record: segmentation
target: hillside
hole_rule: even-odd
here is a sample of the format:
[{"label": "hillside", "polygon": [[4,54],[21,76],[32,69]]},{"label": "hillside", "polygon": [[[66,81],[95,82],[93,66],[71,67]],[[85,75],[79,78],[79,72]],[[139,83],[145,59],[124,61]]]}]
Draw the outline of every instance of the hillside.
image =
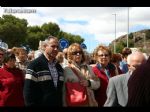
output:
[{"label": "hillside", "polygon": [[[128,43],[129,47],[131,48],[135,47],[138,48],[144,52],[148,54],[150,54],[150,29],[145,29],[147,30],[136,31],[138,32],[133,32],[129,34]],[[125,35],[118,37],[116,40],[116,49],[120,49],[118,47],[122,46],[126,47],[127,45],[126,46],[127,40],[127,35]],[[113,40],[110,44],[110,46],[112,46],[114,42]]]}]

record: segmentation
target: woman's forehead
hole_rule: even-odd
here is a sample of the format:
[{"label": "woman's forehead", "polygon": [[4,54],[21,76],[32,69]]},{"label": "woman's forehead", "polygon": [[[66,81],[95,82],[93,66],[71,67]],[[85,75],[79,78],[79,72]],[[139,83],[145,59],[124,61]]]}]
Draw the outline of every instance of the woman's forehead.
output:
[{"label": "woman's forehead", "polygon": [[75,46],[73,47],[72,48],[73,51],[81,50],[80,47],[76,46]]},{"label": "woman's forehead", "polygon": [[98,53],[108,53],[108,51],[106,50],[99,50]]}]

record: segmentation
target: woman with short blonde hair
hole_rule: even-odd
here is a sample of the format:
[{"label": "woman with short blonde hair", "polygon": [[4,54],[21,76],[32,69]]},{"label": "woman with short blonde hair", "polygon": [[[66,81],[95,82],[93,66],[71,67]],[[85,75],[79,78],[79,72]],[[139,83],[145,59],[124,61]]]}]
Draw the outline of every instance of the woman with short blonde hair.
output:
[{"label": "woman with short blonde hair", "polygon": [[[100,82],[99,80],[94,74],[91,67],[83,62],[85,62],[85,56],[83,50],[80,45],[81,44],[75,43],[74,43],[70,45],[67,52],[68,62],[68,67],[67,65],[64,69],[64,79],[65,77],[64,83],[64,97],[63,95],[64,106],[69,106],[66,99],[67,99],[68,96],[65,94],[67,94],[66,91],[66,86],[65,84],[68,82],[77,82],[83,86],[86,87],[88,99],[88,102],[86,104],[80,105],[80,104],[77,106],[97,106],[97,103],[94,96],[93,90],[95,89],[95,90],[99,88],[100,84]],[[78,76],[81,78],[80,80],[78,77]]]}]

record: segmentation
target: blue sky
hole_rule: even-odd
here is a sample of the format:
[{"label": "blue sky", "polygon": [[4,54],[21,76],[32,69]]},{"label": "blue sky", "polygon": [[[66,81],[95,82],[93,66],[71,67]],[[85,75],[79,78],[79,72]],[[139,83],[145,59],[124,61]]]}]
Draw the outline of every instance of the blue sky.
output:
[{"label": "blue sky", "polygon": [[[4,14],[11,14],[19,18],[22,18],[27,19],[29,27],[30,26],[39,25],[39,26],[43,24],[44,23],[53,22],[59,25],[60,29],[64,31],[72,34],[79,35],[86,40],[83,42],[86,44],[88,53],[89,52],[91,52],[100,44],[110,45],[108,44],[115,39],[115,18],[114,14],[116,14],[116,38],[120,37],[119,36],[127,34],[128,28],[128,7],[11,7],[0,7],[0,17]],[[138,31],[144,29],[149,29],[150,27],[150,15],[149,13],[150,7],[130,7],[129,10],[129,32],[133,32]],[[30,10],[36,10],[36,12],[32,13],[9,13],[4,11],[7,9]]]}]

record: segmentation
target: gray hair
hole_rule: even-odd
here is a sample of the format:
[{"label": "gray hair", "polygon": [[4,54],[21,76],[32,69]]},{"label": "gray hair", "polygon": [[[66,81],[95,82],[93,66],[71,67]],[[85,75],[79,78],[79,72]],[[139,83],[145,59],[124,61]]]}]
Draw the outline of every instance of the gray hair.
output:
[{"label": "gray hair", "polygon": [[139,51],[135,51],[137,52],[134,52],[128,55],[127,58],[127,64],[129,64],[130,66],[132,58],[136,56],[140,56],[143,57],[143,61],[146,61],[147,59],[145,55],[141,52]]},{"label": "gray hair", "polygon": [[58,38],[54,36],[48,36],[50,37],[46,38],[44,42],[47,44],[49,41],[49,40],[54,39],[58,40]]}]

